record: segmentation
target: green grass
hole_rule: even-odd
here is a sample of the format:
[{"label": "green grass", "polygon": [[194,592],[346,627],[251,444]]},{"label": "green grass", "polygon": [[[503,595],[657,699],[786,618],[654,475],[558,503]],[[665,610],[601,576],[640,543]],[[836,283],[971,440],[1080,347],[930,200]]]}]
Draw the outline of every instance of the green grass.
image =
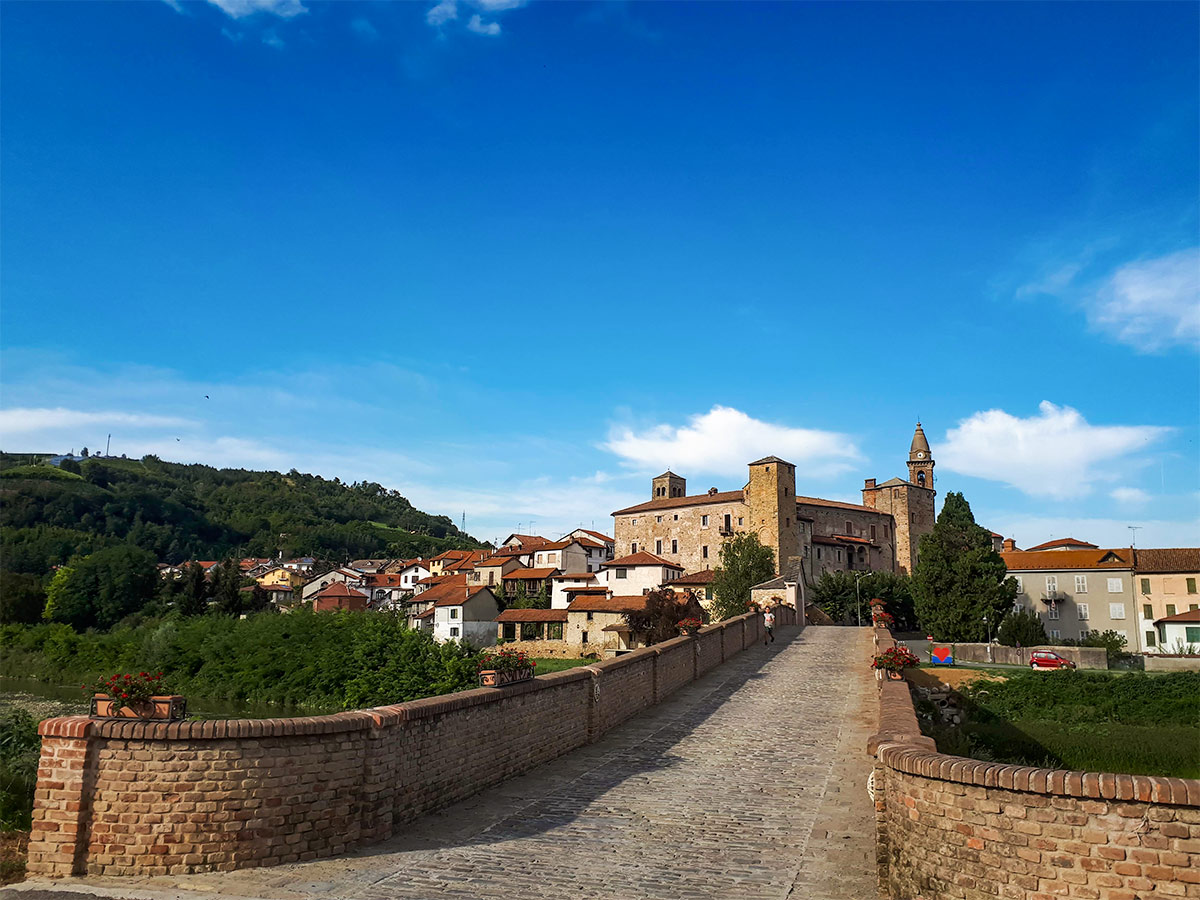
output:
[{"label": "green grass", "polygon": [[940,724],[930,703],[918,703],[923,732],[936,739],[940,751],[985,760],[1045,767],[1200,778],[1200,673],[1167,673],[1153,677],[1137,672],[1066,672],[1005,674],[1008,680],[979,682],[963,686],[961,694],[965,722],[960,726]]},{"label": "green grass", "polygon": [[564,658],[555,658],[553,659],[535,659],[536,666],[535,671],[535,675],[540,675],[560,671],[593,663],[596,660],[588,659]]},{"label": "green grass", "polygon": [[0,472],[0,478],[19,479],[39,479],[46,480],[79,481],[83,480],[80,475],[60,469],[54,466],[44,465],[24,465],[7,468]]}]

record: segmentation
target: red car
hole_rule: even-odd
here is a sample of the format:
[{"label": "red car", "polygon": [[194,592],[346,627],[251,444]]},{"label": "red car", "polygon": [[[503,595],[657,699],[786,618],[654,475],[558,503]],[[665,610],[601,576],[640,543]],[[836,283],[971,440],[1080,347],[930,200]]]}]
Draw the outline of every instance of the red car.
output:
[{"label": "red car", "polygon": [[1031,670],[1048,669],[1061,669],[1066,668],[1073,669],[1077,667],[1076,663],[1063,657],[1052,651],[1035,651],[1030,654],[1030,664]]}]

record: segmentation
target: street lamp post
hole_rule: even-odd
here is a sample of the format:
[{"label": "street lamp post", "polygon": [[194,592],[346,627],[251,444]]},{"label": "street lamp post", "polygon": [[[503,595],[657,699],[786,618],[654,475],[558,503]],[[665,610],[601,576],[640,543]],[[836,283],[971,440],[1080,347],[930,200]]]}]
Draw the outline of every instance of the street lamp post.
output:
[{"label": "street lamp post", "polygon": [[866,573],[861,572],[855,574],[856,599],[857,617],[857,623],[861,628],[861,611],[860,580]]},{"label": "street lamp post", "polygon": [[989,621],[986,613],[983,617],[983,621],[987,630],[987,657],[989,662],[993,661],[990,627]]}]

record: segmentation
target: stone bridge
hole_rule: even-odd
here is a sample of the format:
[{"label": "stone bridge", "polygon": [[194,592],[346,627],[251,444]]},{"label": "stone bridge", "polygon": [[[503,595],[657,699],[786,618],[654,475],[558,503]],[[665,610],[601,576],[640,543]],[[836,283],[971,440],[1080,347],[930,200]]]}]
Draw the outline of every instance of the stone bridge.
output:
[{"label": "stone bridge", "polygon": [[[743,623],[735,653],[722,648],[720,660],[659,699],[657,692],[671,670],[660,654],[653,665],[656,702],[582,746],[443,807],[399,827],[391,837],[334,858],[193,874],[85,875],[64,879],[35,878],[10,890],[16,900],[80,900],[84,897],[291,900],[384,900],[388,898],[713,898],[784,898],[866,900],[877,896],[874,810],[865,785],[873,763],[865,748],[877,722],[876,689],[868,664],[872,644],[870,629],[783,627],[775,643],[762,645],[755,617]],[[578,674],[563,673],[561,690],[601,690]],[[171,818],[128,812],[129,821],[149,830]],[[101,860],[105,845],[92,834],[91,850]],[[523,739],[536,743],[546,737],[531,730]],[[330,819],[342,812],[330,805]]]}]

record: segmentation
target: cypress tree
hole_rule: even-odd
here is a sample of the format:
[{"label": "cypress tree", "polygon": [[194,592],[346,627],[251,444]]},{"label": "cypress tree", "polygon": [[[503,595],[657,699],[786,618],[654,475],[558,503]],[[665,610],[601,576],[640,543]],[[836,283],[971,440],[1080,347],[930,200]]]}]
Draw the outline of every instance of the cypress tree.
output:
[{"label": "cypress tree", "polygon": [[1016,581],[1008,576],[1005,564],[993,547],[990,532],[975,523],[968,503],[961,493],[947,493],[943,508],[931,533],[922,536],[913,581],[917,617],[925,629],[942,641],[980,641],[986,639],[988,626],[984,621],[985,614],[995,636],[1003,618],[1012,608],[1016,593]]}]

